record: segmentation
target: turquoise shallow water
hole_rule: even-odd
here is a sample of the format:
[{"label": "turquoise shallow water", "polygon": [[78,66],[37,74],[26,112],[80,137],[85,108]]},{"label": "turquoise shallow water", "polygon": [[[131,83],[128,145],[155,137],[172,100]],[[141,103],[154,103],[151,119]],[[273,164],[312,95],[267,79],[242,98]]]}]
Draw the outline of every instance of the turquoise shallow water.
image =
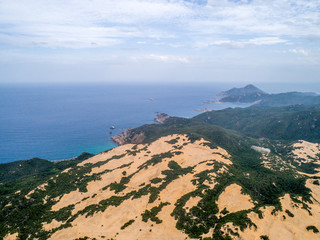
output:
[{"label": "turquoise shallow water", "polygon": [[[157,112],[163,112],[172,116],[191,117],[199,114],[195,109],[220,109],[228,107],[244,107],[245,105],[224,104],[216,103],[205,103],[206,100],[212,100],[218,92],[225,90],[233,86],[232,84],[181,84],[151,85],[91,84],[73,85],[62,84],[58,85],[50,85],[0,86],[0,163],[15,161],[38,157],[50,160],[68,159],[77,156],[85,151],[95,154],[117,146],[110,141],[110,137],[123,131],[128,128],[133,128],[148,123],[152,123]],[[112,135],[108,134],[112,124],[116,127]]]}]

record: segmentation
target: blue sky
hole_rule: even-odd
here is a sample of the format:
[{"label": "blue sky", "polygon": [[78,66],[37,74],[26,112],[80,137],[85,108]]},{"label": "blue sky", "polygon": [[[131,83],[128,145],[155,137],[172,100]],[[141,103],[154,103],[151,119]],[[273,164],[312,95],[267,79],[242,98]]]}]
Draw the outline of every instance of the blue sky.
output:
[{"label": "blue sky", "polygon": [[320,0],[187,0],[152,0],[0,0],[0,83],[65,82],[156,82],[164,81],[175,82],[310,82],[318,83],[320,75]]}]

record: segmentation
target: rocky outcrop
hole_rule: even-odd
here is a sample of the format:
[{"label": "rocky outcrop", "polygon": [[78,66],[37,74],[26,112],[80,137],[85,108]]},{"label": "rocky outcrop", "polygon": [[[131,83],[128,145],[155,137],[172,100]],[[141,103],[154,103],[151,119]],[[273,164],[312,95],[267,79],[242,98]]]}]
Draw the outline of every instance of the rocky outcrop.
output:
[{"label": "rocky outcrop", "polygon": [[158,123],[163,124],[167,121],[166,120],[170,118],[170,116],[164,113],[157,113],[157,117],[153,120]]},{"label": "rocky outcrop", "polygon": [[135,144],[139,144],[143,142],[145,138],[145,134],[143,132],[137,133],[134,132],[133,129],[127,129],[126,131],[122,132],[122,134],[121,135],[117,135],[111,138],[112,141],[116,143],[116,144],[120,146],[126,144],[130,143]]},{"label": "rocky outcrop", "polygon": [[[144,133],[143,132],[139,132],[133,131],[135,130],[130,128],[120,134],[113,137],[110,139],[114,142],[119,146],[130,143],[133,144],[138,144],[143,143],[146,137]],[[164,124],[170,117],[170,116],[164,113],[157,113],[157,117],[153,120],[156,122],[160,124]]]}]

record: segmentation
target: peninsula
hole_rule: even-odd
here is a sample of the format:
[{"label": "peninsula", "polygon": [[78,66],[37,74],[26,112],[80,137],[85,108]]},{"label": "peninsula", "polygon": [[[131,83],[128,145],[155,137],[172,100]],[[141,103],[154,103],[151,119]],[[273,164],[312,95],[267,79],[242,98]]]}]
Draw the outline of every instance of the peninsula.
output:
[{"label": "peninsula", "polygon": [[251,84],[250,84],[242,88],[233,88],[229,90],[220,93],[221,98],[219,102],[244,103],[249,103],[258,105],[263,106],[284,106],[300,104],[310,105],[311,104],[320,104],[320,95],[310,92],[290,92],[275,94],[270,94],[263,91]]}]

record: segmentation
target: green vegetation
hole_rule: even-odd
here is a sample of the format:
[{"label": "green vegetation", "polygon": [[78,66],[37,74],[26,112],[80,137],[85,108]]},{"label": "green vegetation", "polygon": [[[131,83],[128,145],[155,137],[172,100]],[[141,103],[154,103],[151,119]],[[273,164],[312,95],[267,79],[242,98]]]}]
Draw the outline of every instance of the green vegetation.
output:
[{"label": "green vegetation", "polygon": [[166,141],[167,143],[172,144],[172,145],[177,143],[179,141],[177,139],[173,139],[169,141]]},{"label": "green vegetation", "polygon": [[137,149],[138,145],[134,145],[132,148],[132,150],[126,150],[127,154],[129,155],[136,156],[136,154],[142,152],[142,151],[146,151],[148,146],[145,146],[145,147],[138,150]]},{"label": "green vegetation", "polygon": [[229,212],[225,207],[221,212],[221,214],[225,215],[229,213]]},{"label": "green vegetation", "polygon": [[[149,203],[153,202],[157,199],[159,194],[161,190],[165,189],[168,184],[172,181],[180,176],[191,172],[193,168],[181,168],[175,161],[171,161],[167,164],[171,170],[162,171],[162,174],[167,176],[159,187],[151,187],[151,184],[146,185],[141,188],[137,191],[134,190],[130,192],[123,196],[111,196],[110,198],[102,200],[97,204],[93,204],[88,206],[74,215],[68,219],[68,222],[72,222],[77,216],[82,215],[90,216],[97,212],[102,212],[106,210],[110,206],[119,206],[122,202],[131,198],[134,199],[150,194],[149,199]],[[142,170],[145,167],[140,167],[138,171],[134,173],[127,177],[123,177],[120,184],[116,184],[114,185],[121,189],[123,188],[123,184],[127,184],[130,180],[130,178],[138,172]],[[167,157],[172,155],[168,153],[165,153],[161,155],[153,155],[157,157],[151,159],[157,159],[156,162],[160,161],[158,156]],[[152,160],[150,164],[154,163]],[[107,189],[111,184],[106,187]],[[122,181],[124,179],[126,181]]]},{"label": "green vegetation", "polygon": [[55,162],[37,158],[21,161],[17,161],[9,163],[4,164],[0,164],[0,183],[4,184],[10,182],[18,181],[26,177],[34,176],[35,177],[44,178],[56,174],[69,167],[73,167],[80,162],[95,155],[87,153],[83,153],[76,158],[71,160],[61,161],[57,161]]},{"label": "green vegetation", "polygon": [[309,105],[320,104],[320,96],[308,93],[296,92],[286,92],[288,93],[271,94],[264,96],[258,105],[261,106],[278,106],[299,105],[303,104],[304,105]]},{"label": "green vegetation", "polygon": [[[86,157],[81,156],[77,159],[60,162],[64,169],[71,167],[69,171],[65,172],[60,171],[53,176],[49,174],[44,177],[42,173],[25,177],[14,182],[9,182],[0,186],[0,219],[4,219],[0,224],[0,239],[10,232],[19,232],[19,239],[26,239],[28,235],[32,238],[47,239],[54,231],[49,233],[42,230],[42,222],[50,222],[54,219],[58,220],[70,220],[73,204],[56,212],[51,212],[51,207],[57,202],[56,198],[62,195],[77,190],[87,192],[86,186],[88,182],[99,179],[104,172],[90,175],[91,169],[102,165],[114,159],[119,159],[125,155],[113,156],[112,158],[93,164],[86,164],[83,166],[75,166],[91,155],[86,155]],[[46,181],[43,189],[37,188],[30,194],[28,198],[25,197],[30,191]],[[69,227],[72,225],[68,222],[59,228]],[[47,199],[45,203],[43,199]]]},{"label": "green vegetation", "polygon": [[136,221],[133,219],[132,219],[127,222],[122,226],[121,225],[121,230],[125,229],[126,228],[132,224],[132,223]]},{"label": "green vegetation", "polygon": [[156,184],[162,181],[162,179],[160,178],[153,178],[155,179],[151,179],[150,182],[154,184]]},{"label": "green vegetation", "polygon": [[[213,239],[229,239],[228,233],[226,237],[221,230],[221,228],[225,223],[231,222],[236,226],[240,227],[242,230],[248,226],[255,226],[247,216],[248,211],[242,211],[228,214],[227,210],[223,211],[226,215],[219,218],[215,217],[219,210],[216,202],[219,196],[228,185],[232,184],[235,180],[232,176],[227,173],[218,174],[219,169],[221,168],[221,163],[218,166],[204,171],[196,175],[197,179],[193,182],[198,186],[196,190],[185,195],[178,200],[175,208],[172,214],[177,221],[176,227],[186,233],[192,238],[200,238],[201,235],[209,232],[210,228],[214,227]],[[197,205],[191,208],[188,213],[184,207],[186,203],[190,198],[198,195],[201,199]],[[211,181],[213,180],[217,183],[213,189],[204,184],[205,180]],[[210,173],[215,173],[219,175],[216,179],[212,179]]]},{"label": "green vegetation", "polygon": [[311,225],[312,226],[307,226],[306,228],[309,232],[311,229],[314,233],[318,233],[319,231],[315,226]]},{"label": "green vegetation", "polygon": [[124,190],[126,187],[124,184],[120,183],[113,182],[115,183],[111,183],[110,186],[110,190],[116,191],[114,192],[117,193],[118,193]]},{"label": "green vegetation", "polygon": [[[247,216],[250,211],[255,211],[262,217],[261,213],[258,208],[265,205],[275,205],[277,210],[281,210],[279,198],[286,193],[290,193],[294,196],[301,196],[308,201],[310,197],[309,190],[305,186],[305,179],[295,174],[292,170],[288,170],[284,173],[280,171],[272,171],[261,166],[259,158],[260,154],[249,149],[244,149],[240,152],[234,151],[233,158],[234,165],[228,166],[228,171],[220,174],[213,180],[210,173],[217,173],[223,165],[220,163],[215,163],[206,170],[194,176],[196,176],[193,182],[197,186],[197,190],[187,194],[177,201],[176,206],[172,214],[177,220],[177,228],[182,230],[187,233],[189,237],[198,238],[203,234],[207,233],[212,226],[215,226],[214,231],[213,239],[228,238],[228,235],[225,236],[220,229],[226,222],[231,222],[242,230],[248,226],[255,226]],[[218,208],[215,202],[226,187],[232,183],[236,183],[242,187],[244,192],[250,195],[253,200],[256,200],[256,205],[252,210],[229,213],[225,210],[221,210],[224,215],[219,218],[215,217],[218,212]],[[187,213],[183,207],[190,197],[200,196],[202,200]],[[203,183],[208,180],[209,183],[213,181],[217,183],[213,189],[211,189]]]},{"label": "green vegetation", "polygon": [[294,214],[288,210],[286,209],[285,211],[288,215],[290,217],[294,217]]},{"label": "green vegetation", "polygon": [[303,162],[291,161],[292,165],[296,167],[297,170],[302,172],[310,174],[314,174],[318,172],[316,169],[317,169],[318,165],[312,162],[305,163]]},{"label": "green vegetation", "polygon": [[28,176],[40,174],[46,174],[50,175],[50,173],[53,174],[59,172],[59,171],[60,170],[53,165],[58,165],[53,162],[47,160],[36,158],[34,158],[29,160],[23,161],[18,161],[10,163],[4,164],[0,164],[0,182],[2,183],[13,182]]},{"label": "green vegetation", "polygon": [[180,176],[187,174],[191,172],[193,168],[191,167],[185,168],[181,168],[176,162],[172,161],[171,160],[168,164],[168,167],[172,170],[165,170],[161,172],[162,174],[166,176],[163,180],[162,185],[161,183],[159,187],[152,187],[150,188],[150,192],[149,203],[151,203],[155,201],[157,199],[160,192],[167,187],[167,185]]},{"label": "green vegetation", "polygon": [[[160,137],[168,132],[173,133],[177,133],[188,134],[190,141],[198,140],[202,137],[206,140],[224,148],[232,155],[232,160],[234,164],[229,170],[234,176],[236,180],[254,200],[258,200],[261,205],[270,204],[279,204],[278,198],[285,193],[291,193],[295,195],[302,195],[304,199],[308,199],[310,195],[308,190],[305,186],[305,178],[297,175],[294,171],[290,169],[283,171],[275,171],[264,168],[261,164],[261,154],[250,148],[254,140],[244,137],[212,125],[204,124],[192,119],[169,118],[163,125],[146,125],[133,130],[138,132],[143,131],[147,137],[145,141],[150,141],[157,137]],[[279,151],[280,147],[275,150]]]},{"label": "green vegetation", "polygon": [[140,167],[139,165],[139,170],[144,169],[144,168],[147,169],[149,165],[153,166],[163,161],[162,160],[162,159],[167,158],[172,158],[174,155],[174,153],[173,153],[169,151],[169,152],[153,155],[151,159],[147,161],[143,164]]},{"label": "green vegetation", "polygon": [[269,240],[269,237],[266,235],[261,235],[260,238],[262,240]]},{"label": "green vegetation", "polygon": [[195,120],[199,120],[209,124],[217,125],[227,129],[235,130],[243,133],[249,136],[258,138],[262,137],[279,140],[297,140],[318,141],[320,138],[320,133],[319,129],[320,123],[320,105],[302,106],[304,105],[295,105],[297,106],[275,107],[259,107],[255,106],[247,108],[237,108],[233,109],[229,108],[222,110],[207,112],[194,117]]},{"label": "green vegetation", "polygon": [[131,129],[131,134],[140,134],[142,133],[146,136],[143,143],[149,143],[154,141],[161,137],[173,134],[187,134],[189,138],[189,141],[193,142],[202,138],[204,138],[218,146],[222,147],[228,150],[238,148],[239,142],[246,138],[237,133],[233,131],[227,130],[220,127],[205,123],[201,121],[194,119],[187,119],[174,117],[170,117],[164,124],[154,124],[144,125],[135,129]]},{"label": "green vegetation", "polygon": [[217,145],[215,143],[211,142],[206,142],[202,144],[204,145],[202,146],[207,146],[212,149],[217,149]]},{"label": "green vegetation", "polygon": [[320,185],[319,182],[319,180],[314,180],[313,183],[315,185]]},{"label": "green vegetation", "polygon": [[142,218],[143,221],[146,222],[150,219],[150,221],[152,221],[156,223],[156,224],[160,224],[162,221],[157,216],[157,215],[161,210],[164,206],[171,204],[167,202],[163,203],[161,202],[159,206],[154,207],[149,210],[145,210],[145,212],[141,214]]}]

